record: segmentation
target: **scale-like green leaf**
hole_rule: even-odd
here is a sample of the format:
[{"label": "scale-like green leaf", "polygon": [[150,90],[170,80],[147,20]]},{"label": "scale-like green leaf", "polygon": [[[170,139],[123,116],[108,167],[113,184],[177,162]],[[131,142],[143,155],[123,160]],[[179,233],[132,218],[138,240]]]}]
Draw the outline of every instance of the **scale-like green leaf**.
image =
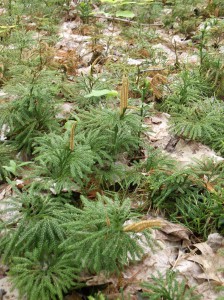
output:
[{"label": "scale-like green leaf", "polygon": [[135,14],[133,12],[125,10],[126,11],[117,11],[116,13],[116,17],[118,17],[131,18],[135,17]]},{"label": "scale-like green leaf", "polygon": [[108,97],[113,96],[117,96],[118,94],[118,92],[114,90],[103,89],[101,90],[92,90],[91,93],[90,93],[86,95],[85,94],[85,98],[95,97],[99,97],[106,96]]}]

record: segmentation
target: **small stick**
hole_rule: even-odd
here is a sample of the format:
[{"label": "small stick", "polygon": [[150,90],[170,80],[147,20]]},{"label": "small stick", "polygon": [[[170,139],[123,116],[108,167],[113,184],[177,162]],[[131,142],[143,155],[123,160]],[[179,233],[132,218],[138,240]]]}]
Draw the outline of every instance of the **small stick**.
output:
[{"label": "small stick", "polygon": [[93,15],[90,17],[99,18],[110,20],[119,21],[132,24],[138,24],[144,26],[164,26],[164,24],[162,23],[156,23],[152,24],[140,23],[136,21],[132,21],[127,19],[117,18],[119,17],[102,16]]}]

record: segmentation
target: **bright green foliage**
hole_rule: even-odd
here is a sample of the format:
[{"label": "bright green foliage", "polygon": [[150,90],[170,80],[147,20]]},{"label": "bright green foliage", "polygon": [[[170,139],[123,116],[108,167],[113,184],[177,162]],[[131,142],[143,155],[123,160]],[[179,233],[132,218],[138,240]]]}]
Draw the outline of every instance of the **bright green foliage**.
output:
[{"label": "bright green foliage", "polygon": [[129,261],[141,258],[144,252],[140,243],[152,245],[149,229],[145,229],[141,234],[134,232],[124,231],[125,221],[136,219],[137,215],[131,212],[131,204],[129,199],[121,201],[116,197],[113,199],[99,195],[95,202],[82,197],[83,208],[77,208],[66,203],[62,198],[45,195],[39,195],[29,190],[29,192],[18,193],[18,197],[5,201],[6,208],[2,214],[10,213],[8,218],[1,223],[1,251],[5,262],[10,265],[10,275],[14,284],[19,290],[21,295],[33,300],[44,299],[62,299],[62,293],[73,285],[73,281],[79,272],[76,267],[78,265],[83,269],[95,272],[103,271],[107,273],[120,272]]},{"label": "bright green foliage", "polygon": [[80,14],[80,16],[84,23],[89,23],[89,19],[92,13],[92,1],[90,0],[85,0],[81,1],[81,2],[77,4],[77,8],[76,8]]},{"label": "bright green foliage", "polygon": [[106,96],[106,97],[117,96],[118,94],[119,93],[115,90],[109,90],[105,89],[99,90],[95,90],[93,89],[90,94],[86,95],[85,98],[97,97],[101,98],[99,97]]},{"label": "bright green foliage", "polygon": [[[177,137],[204,142],[224,154],[224,105],[214,97],[223,98],[223,56],[220,49],[224,22],[215,20],[206,20],[209,13],[222,14],[223,5],[221,0],[210,1],[208,15],[203,0],[157,0],[105,0],[99,1],[89,0],[75,1],[76,13],[68,0],[0,0],[4,8],[0,13],[0,88],[7,94],[1,93],[0,114],[0,129],[6,125],[6,143],[0,143],[0,181],[6,180],[9,175],[23,178],[29,172],[32,191],[25,183],[23,192],[1,201],[5,209],[0,212],[0,256],[9,267],[9,272],[15,287],[19,289],[21,297],[32,300],[63,299],[82,271],[98,275],[99,272],[119,274],[129,262],[141,259],[144,253],[143,244],[153,246],[148,228],[142,232],[128,231],[126,226],[130,221],[141,220],[142,215],[134,213],[134,207],[147,206],[164,211],[173,221],[184,223],[197,235],[206,238],[209,233],[217,230],[222,233],[224,221],[223,200],[224,163],[208,160],[180,169],[177,163],[160,151],[149,148],[147,155],[142,134],[145,120],[154,104],[151,97],[160,83],[155,81],[157,72],[171,80],[170,87],[163,77],[165,96],[160,105],[161,109],[171,114],[170,129]],[[160,30],[149,24],[159,16],[158,21],[179,29],[189,37],[195,31],[192,41],[200,59],[200,66],[191,69],[187,65],[181,70],[182,56],[178,59],[182,47],[178,42],[174,45],[177,63],[174,76],[172,66],[167,67],[165,54],[152,45],[153,40],[160,38]],[[177,300],[198,299],[183,280],[179,284],[173,272],[169,272],[164,276],[153,277],[153,283],[144,285],[148,299],[162,299]],[[54,44],[60,39],[57,35],[57,24],[62,20],[61,13],[67,10],[67,14],[63,16],[63,22],[72,19],[78,11],[84,23],[91,22],[91,26],[62,26],[60,34],[63,39],[61,47]],[[64,30],[74,34],[92,35],[87,45],[84,40],[77,49],[73,51]],[[124,30],[128,41],[123,43],[117,36],[118,24],[111,20],[111,24],[107,29],[107,23],[97,18],[103,14],[120,18],[119,29]],[[31,159],[29,171],[20,172],[26,162],[16,163],[11,144],[17,151],[19,156]],[[118,92],[123,74],[128,74],[130,90],[121,88],[121,110],[118,109]],[[120,200],[117,195],[109,197],[107,190],[119,191],[123,196],[133,192],[134,206],[129,199]],[[61,101],[73,101],[71,115],[64,111],[59,114]],[[137,67],[128,58],[144,58]],[[79,75],[83,66],[91,68],[88,75]],[[122,26],[128,21],[121,18],[135,18],[126,26]],[[116,63],[117,50],[115,46],[118,41],[120,46]],[[197,27],[203,16],[204,26]],[[162,8],[166,8],[165,19],[161,13]],[[103,299],[107,297],[99,293],[96,298]],[[92,200],[82,197],[87,194]],[[210,54],[210,45],[214,46]],[[149,84],[148,77],[153,78]]]},{"label": "bright green foliage", "polygon": [[55,101],[56,95],[60,89],[60,84],[62,77],[57,71],[47,70],[43,67],[43,70],[38,60],[34,65],[16,65],[10,69],[9,75],[13,77],[4,85],[4,90],[21,101],[21,103],[25,102],[26,97],[38,97],[37,102],[39,99],[44,99],[51,103]]},{"label": "bright green foliage", "polygon": [[[161,107],[163,109],[171,114],[170,129],[175,135],[187,139],[200,141],[211,146],[216,150],[223,152],[223,140],[224,128],[223,124],[224,110],[224,104],[215,98],[208,98],[205,96],[210,94],[212,86],[207,83],[206,79],[198,72],[183,71],[178,77],[171,87],[173,93],[167,97]],[[209,74],[207,78],[209,78]]]},{"label": "bright green foliage", "polygon": [[105,187],[108,187],[116,181],[121,182],[127,169],[127,166],[120,163],[116,165],[116,161],[119,159],[119,155],[125,153],[131,156],[134,152],[138,150],[142,143],[140,139],[140,134],[142,130],[141,118],[137,114],[124,112],[126,113],[122,117],[117,110],[101,109],[92,109],[88,112],[83,112],[77,116],[81,119],[77,126],[78,138],[82,135],[82,139],[91,147],[91,150],[95,153],[97,165],[95,164],[93,171],[97,180]]},{"label": "bright green foliage", "polygon": [[218,14],[216,13],[218,12],[219,17],[224,16],[224,4],[222,0],[212,0],[214,1],[209,1],[206,8],[211,14],[212,15]]},{"label": "bright green foliage", "polygon": [[212,110],[209,111],[203,102],[199,102],[201,103],[197,103],[191,107],[183,107],[181,112],[172,114],[172,118],[170,128],[173,133],[181,137],[192,140],[202,140],[207,141],[211,140],[213,136],[217,135],[219,129],[224,127],[222,122],[218,119],[214,109],[210,106]]},{"label": "bright green foliage", "polygon": [[178,214],[171,216],[171,219],[182,223],[186,226],[196,234],[202,236],[206,239],[208,235],[212,232],[221,231],[223,230],[224,212],[223,203],[223,196],[221,196],[207,192],[203,194],[195,193],[190,196],[184,195],[180,197],[177,201],[176,205]]},{"label": "bright green foliage", "polygon": [[[79,130],[81,131],[85,130],[86,134],[90,134],[90,132],[103,138],[104,140],[103,150],[116,159],[117,154],[127,151],[129,154],[133,151],[138,149],[140,145],[139,135],[142,130],[141,123],[141,119],[138,115],[131,113],[126,113],[121,116],[119,112],[115,110],[103,109],[92,109],[88,112],[84,112],[79,115],[80,121],[80,125]],[[95,145],[94,144],[90,144],[91,147]]]},{"label": "bright green foliage", "polygon": [[116,191],[116,186],[119,186],[119,189],[124,189],[129,186],[131,181],[132,183],[134,179],[135,178],[131,178],[130,182],[127,181],[128,180],[127,175],[128,172],[131,171],[126,164],[113,162],[114,163],[110,163],[109,160],[107,164],[106,162],[103,167],[101,167],[97,165],[94,167],[94,171],[95,177],[94,175],[95,181],[99,183],[101,188],[105,190],[111,190]]},{"label": "bright green foliage", "polygon": [[191,170],[193,171],[195,180],[196,180],[196,178],[200,178],[204,180],[204,183],[209,183],[215,191],[219,193],[222,192],[222,188],[224,187],[224,161],[222,160],[217,161],[216,159],[210,158],[206,158],[208,159],[200,160],[196,160],[194,165],[193,163],[191,166]]},{"label": "bright green foliage", "polygon": [[205,4],[203,0],[187,0],[184,2],[181,0],[172,0],[168,2],[171,4],[172,12],[173,13],[164,16],[163,20],[164,24],[168,26],[172,26],[174,22],[178,22],[178,28],[180,32],[186,35],[188,35],[195,31],[200,23],[200,19],[197,14],[198,11],[200,11],[201,4]]},{"label": "bright green foliage", "polygon": [[210,232],[217,231],[222,232],[223,228],[224,213],[223,204],[223,199],[224,165],[224,161],[216,161],[212,159],[207,159],[203,161],[196,161],[196,163],[189,168],[193,171],[190,179],[195,188],[195,192],[191,194],[188,192],[181,194],[176,200],[176,213],[172,214],[171,218],[176,221],[183,223],[195,233],[206,238]]},{"label": "bright green foliage", "polygon": [[168,201],[169,199],[174,200],[181,194],[187,192],[193,192],[194,187],[191,187],[192,183],[189,178],[193,173],[190,169],[186,168],[186,169],[179,170],[176,162],[171,159],[165,154],[159,150],[155,150],[151,149],[148,154],[147,160],[143,163],[143,169],[146,173],[143,179],[143,183],[148,190],[149,194],[149,198],[155,207],[168,208],[170,203],[173,208],[173,204]]},{"label": "bright green foliage", "polygon": [[32,146],[35,138],[43,135],[44,132],[57,131],[60,126],[55,118],[56,110],[56,103],[54,97],[58,90],[57,84],[52,84],[53,76],[55,76],[55,72],[45,71],[36,72],[35,70],[28,70],[25,68],[26,72],[22,75],[17,73],[15,77],[7,84],[6,89],[7,91],[17,95],[18,99],[9,102],[1,105],[0,106],[2,113],[0,117],[0,126],[6,124],[9,126],[10,130],[7,137],[11,140],[18,150],[24,150],[27,154],[31,154],[32,150]]},{"label": "bright green foliage", "polygon": [[60,248],[60,244],[67,238],[67,233],[63,225],[69,221],[74,220],[73,206],[64,203],[64,199],[42,194],[39,195],[31,191],[20,193],[18,191],[16,196],[3,202],[6,208],[1,212],[4,216],[4,221],[0,223],[1,237],[1,241],[0,245],[3,259],[10,267],[9,275],[11,276],[14,286],[19,289],[20,295],[32,300],[47,299],[45,300],[58,299],[63,299],[63,292],[65,292],[74,285],[74,281],[79,273],[76,262],[74,253],[67,252],[65,247]]},{"label": "bright green foliage", "polygon": [[151,146],[148,150],[147,154],[147,158],[145,162],[144,161],[143,166],[145,169],[149,174],[153,174],[158,171],[163,172],[165,172],[170,171],[174,169],[176,165],[176,162],[165,153],[164,153],[159,149],[153,149]]},{"label": "bright green foliage", "polygon": [[170,88],[172,93],[166,98],[161,107],[166,111],[172,114],[174,112],[178,113],[182,111],[183,106],[186,107],[190,107],[194,103],[204,99],[209,94],[210,90],[208,82],[202,77],[198,71],[194,70],[192,71],[184,70],[179,74],[178,74]]},{"label": "bright green foliage", "polygon": [[180,283],[176,277],[176,273],[173,271],[167,271],[165,277],[160,273],[158,273],[158,276],[152,276],[152,282],[150,283],[145,282],[142,285],[145,292],[143,293],[144,299],[155,300],[194,300],[201,299],[201,296],[194,293],[194,289],[188,287],[186,282],[183,279]]},{"label": "bright green foliage", "polygon": [[77,285],[74,281],[77,277],[77,273],[78,271],[73,262],[72,255],[66,256],[63,250],[51,249],[46,249],[44,255],[40,255],[39,251],[35,249],[33,252],[26,252],[23,257],[14,257],[12,265],[9,273],[14,287],[19,289],[20,295],[30,300],[50,300],[63,299],[63,293],[67,292],[72,286]]},{"label": "bright green foliage", "polygon": [[[3,2],[5,2],[5,6],[7,9],[7,14],[6,16],[9,23],[9,24],[15,22],[19,23],[23,21],[21,17],[23,15],[27,15],[31,16],[30,22],[36,21],[38,20],[40,22],[41,19],[45,17],[46,18],[50,21],[50,26],[52,27],[58,23],[58,15],[62,12],[64,7],[63,5],[67,5],[69,4],[68,0],[50,0],[46,1],[32,0],[23,1],[23,0],[14,1],[10,0],[7,0]],[[39,23],[38,25],[38,29],[47,29],[42,27],[41,27]],[[35,17],[38,16],[37,20],[36,18]]]},{"label": "bright green foliage", "polygon": [[172,220],[183,223],[195,233],[199,235],[203,235],[206,239],[207,235],[215,230],[222,232],[223,228],[224,211],[223,210],[223,195],[224,165],[222,160],[218,162],[211,159],[209,159],[202,161],[197,161],[197,163],[191,166],[178,170],[177,167],[170,165],[170,168],[167,168],[166,164],[157,168],[150,168],[143,181],[149,192],[149,198],[154,207],[164,209]]},{"label": "bright green foliage", "polygon": [[[224,56],[223,52],[221,55],[217,50],[217,52],[207,53],[204,57],[202,66],[200,67],[202,75],[210,82],[212,83],[212,88],[217,98],[222,98],[224,93],[224,67],[223,69],[224,61]],[[217,41],[217,45],[220,43],[219,38],[220,40],[220,34],[219,32],[216,39]],[[214,34],[211,30],[211,33],[212,39]],[[222,26],[224,27],[224,21]],[[215,26],[214,29],[216,28]],[[223,27],[222,30],[223,32]]]},{"label": "bright green foliage", "polygon": [[23,167],[27,165],[32,164],[32,162],[18,162],[14,160],[10,160],[8,165],[2,167],[10,174],[8,175],[19,176],[20,172],[21,172]]},{"label": "bright green foliage", "polygon": [[[90,94],[91,94],[93,90],[98,91],[107,90],[111,91],[113,90],[111,82],[111,76],[107,74],[99,75],[98,73],[97,77],[92,74],[93,70],[90,70],[90,74],[86,75],[82,74],[82,75],[74,79],[74,83],[73,81],[72,84],[68,82],[63,82],[62,86],[62,90],[65,96],[69,101],[74,102],[78,105],[79,108],[85,108],[90,109],[90,106],[98,104],[104,99],[105,99],[105,94],[100,97],[99,94],[97,96],[94,96],[94,92],[90,98]],[[119,82],[119,80],[116,81]]]},{"label": "bright green foliage", "polygon": [[109,15],[119,17],[127,18],[131,18],[136,17],[139,21],[140,22],[146,22],[153,19],[157,17],[159,9],[161,10],[162,6],[160,2],[161,1],[145,0],[134,1],[118,0],[101,0],[101,2],[106,4],[105,7],[106,14]]},{"label": "bright green foliage", "polygon": [[107,109],[92,109],[91,111],[81,113],[75,118],[79,119],[75,130],[75,134],[72,138],[74,141],[74,150],[70,150],[70,145],[71,139],[69,130],[61,136],[53,133],[36,138],[36,145],[34,153],[36,156],[35,160],[38,164],[37,170],[39,175],[43,176],[45,182],[44,185],[50,187],[53,183],[56,192],[60,192],[63,188],[67,189],[77,185],[82,188],[86,186],[90,180],[90,176],[93,172],[96,179],[106,186],[112,184],[118,179],[122,177],[122,173],[126,168],[126,166],[116,166],[115,164],[119,154],[125,152],[130,155],[139,148],[140,144],[141,120],[138,115],[125,113],[122,117],[118,112]]},{"label": "bright green foliage", "polygon": [[6,117],[5,121],[10,123],[10,132],[8,135],[8,137],[13,143],[18,150],[23,149],[29,155],[32,151],[32,147],[34,140],[37,136],[41,136],[44,132],[48,132],[52,130],[58,130],[58,124],[55,118],[54,110],[49,104],[42,102],[42,99],[38,99],[41,101],[37,105],[33,105],[35,101],[39,101],[35,98],[29,98],[24,106],[21,105],[17,102],[13,102],[3,111],[6,113]]},{"label": "bright green foliage", "polygon": [[[32,153],[32,145],[36,137],[41,135],[45,132],[57,131],[59,126],[55,117],[57,110],[56,98],[60,88],[60,83],[63,75],[46,67],[53,58],[53,54],[49,46],[55,38],[50,38],[40,35],[36,36],[36,32],[25,29],[25,27],[20,28],[17,25],[12,28],[7,36],[3,40],[3,45],[0,49],[0,59],[2,63],[3,69],[2,79],[3,89],[7,92],[7,96],[0,105],[1,114],[0,117],[0,129],[3,124],[9,125],[10,130],[7,136],[18,150],[22,150],[29,155]],[[10,1],[12,15],[14,9],[21,13],[20,8],[26,6],[23,0],[15,3]],[[33,8],[37,3],[32,2],[26,5]],[[52,10],[52,3],[48,3]],[[54,15],[51,12],[51,17]],[[47,6],[45,2],[44,6]]]},{"label": "bright green foliage", "polygon": [[[3,234],[1,241],[1,249],[3,253],[3,257],[5,261],[10,261],[14,256],[21,255],[26,251],[32,251],[36,247],[41,256],[51,245],[56,249],[60,243],[66,238],[65,229],[61,226],[69,220],[72,220],[72,206],[65,206],[62,200],[51,197],[47,195],[38,195],[32,192],[19,193],[17,197],[11,198],[5,201],[6,209],[0,213],[5,215],[7,212],[10,216],[7,220],[2,223],[0,228]],[[7,235],[3,233],[7,231]]]},{"label": "bright green foliage", "polygon": [[[106,300],[105,296],[100,292],[100,294],[99,292],[96,296],[95,294],[93,298],[93,296],[88,296],[88,300]],[[120,299],[115,299],[118,300]]]},{"label": "bright green foliage", "polygon": [[221,131],[216,137],[215,136],[211,142],[211,145],[213,149],[217,151],[218,154],[223,155],[224,153],[224,145],[223,132]]},{"label": "bright green foliage", "polygon": [[144,237],[147,243],[150,243],[150,233],[146,229],[140,236],[138,233],[130,232],[125,232],[123,229],[125,222],[137,216],[131,212],[131,204],[129,198],[122,201],[115,196],[114,200],[105,196],[98,195],[97,201],[95,202],[82,197],[83,209],[75,209],[76,219],[66,225],[67,230],[72,233],[70,237],[65,243],[64,247],[69,249],[77,254],[76,258],[84,268],[88,269],[93,272],[98,272],[103,271],[107,273],[115,272],[120,272],[125,264],[126,266],[130,259],[134,260],[141,257],[144,252],[139,242],[144,243]]},{"label": "bright green foliage", "polygon": [[147,183],[149,187],[149,194],[151,199],[153,203],[156,207],[164,208],[168,209],[173,207],[173,201],[178,198],[181,194],[191,194],[196,192],[198,188],[193,185],[190,177],[193,173],[191,169],[185,169],[181,170],[175,169],[174,170],[162,172],[158,171],[153,174],[146,179]]},{"label": "bright green foliage", "polygon": [[146,161],[145,168],[147,172],[144,179],[144,182],[149,191],[149,196],[151,200],[156,207],[169,207],[169,199],[174,200],[179,197],[180,194],[187,193],[193,193],[194,187],[190,178],[194,173],[190,168],[186,168],[179,170],[175,162],[171,160],[164,154],[157,150],[153,150],[149,155]]},{"label": "bright green foliage", "polygon": [[[24,72],[24,65],[31,65],[35,59],[32,54],[32,59],[27,57],[27,53],[31,52],[34,47],[36,42],[33,37],[35,32],[31,31],[27,31],[24,29],[19,30],[17,25],[13,25],[3,40],[2,45],[0,49],[0,60],[4,67],[3,78],[4,84],[8,80],[15,76],[17,72],[24,80],[24,75],[22,75],[22,69]],[[13,82],[17,84],[16,80]],[[14,85],[12,83],[12,88]]]},{"label": "bright green foliage", "polygon": [[10,161],[13,157],[14,150],[11,146],[6,143],[4,143],[0,142],[0,181],[5,180],[6,177],[10,175],[4,167],[5,166],[7,166],[10,162]]},{"label": "bright green foliage", "polygon": [[92,151],[91,146],[82,141],[82,143],[79,143],[79,139],[75,136],[74,150],[70,150],[70,144],[69,137],[66,133],[62,136],[51,133],[53,134],[45,135],[40,138],[36,139],[38,145],[35,149],[34,154],[36,154],[36,161],[39,167],[37,169],[38,173],[43,176],[45,184],[49,186],[54,185],[55,190],[58,194],[63,188],[71,188],[75,183],[82,187],[89,181],[88,175],[92,174],[92,169],[94,164],[97,160],[96,154]]},{"label": "bright green foliage", "polygon": [[216,100],[205,99],[204,101],[199,101],[195,103],[188,107],[183,106],[181,110],[172,114],[172,118],[170,122],[170,129],[178,136],[188,139],[194,140],[198,140],[212,146],[216,149],[222,151],[222,138],[224,131],[223,119],[224,113],[224,105]]},{"label": "bright green foliage", "polygon": [[35,43],[35,41],[33,37],[34,36],[34,32],[32,31],[27,31],[24,29],[22,30],[15,30],[11,33],[8,41],[7,42],[15,47],[13,48],[15,49],[11,49],[11,54],[13,54],[14,58],[13,56],[14,61],[16,58],[21,64],[23,57],[23,51],[32,49]]}]

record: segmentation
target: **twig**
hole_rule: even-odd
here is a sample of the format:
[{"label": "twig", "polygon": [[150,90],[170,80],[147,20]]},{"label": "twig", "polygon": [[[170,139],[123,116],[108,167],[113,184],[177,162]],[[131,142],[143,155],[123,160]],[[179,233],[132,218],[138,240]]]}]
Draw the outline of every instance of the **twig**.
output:
[{"label": "twig", "polygon": [[157,72],[155,71],[161,71],[167,69],[165,68],[150,68],[142,70],[138,71],[141,73],[148,72],[155,72],[153,71]]},{"label": "twig", "polygon": [[99,18],[110,20],[119,21],[132,24],[138,24],[144,26],[164,26],[164,24],[162,23],[156,23],[152,24],[140,23],[136,21],[132,21],[127,19],[117,18],[119,17],[102,16],[93,15],[90,17]]}]

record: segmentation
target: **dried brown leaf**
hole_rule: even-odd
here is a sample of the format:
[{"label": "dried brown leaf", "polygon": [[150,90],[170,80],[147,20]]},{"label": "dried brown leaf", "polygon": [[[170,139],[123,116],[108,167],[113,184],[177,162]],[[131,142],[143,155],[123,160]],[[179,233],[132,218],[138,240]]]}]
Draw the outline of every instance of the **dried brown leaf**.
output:
[{"label": "dried brown leaf", "polygon": [[185,241],[185,243],[189,244],[191,243],[190,238],[190,237],[192,234],[192,232],[187,228],[179,224],[175,224],[168,222],[166,222],[166,225],[162,227],[159,231],[157,229],[156,234],[156,239],[166,240],[173,241]]},{"label": "dried brown leaf", "polygon": [[216,284],[220,285],[224,285],[224,276],[220,269],[224,267],[224,256],[218,253],[214,253],[213,249],[206,243],[197,243],[199,244],[195,244],[195,247],[200,250],[201,254],[199,255],[193,255],[188,258],[188,260],[198,263],[201,267],[203,271],[204,272],[196,276],[196,278],[200,278],[208,280],[212,280],[216,282]]},{"label": "dried brown leaf", "polygon": [[162,98],[163,94],[162,85],[167,83],[167,78],[164,76],[158,73],[159,74],[157,74],[153,77],[151,81],[151,85],[153,92],[153,96],[158,99]]},{"label": "dried brown leaf", "polygon": [[4,188],[0,193],[0,200],[3,200],[5,196],[6,192],[6,190]]},{"label": "dried brown leaf", "polygon": [[11,186],[7,184],[4,184],[0,186],[0,200],[2,200],[7,196],[11,195],[12,189],[12,187]]}]

